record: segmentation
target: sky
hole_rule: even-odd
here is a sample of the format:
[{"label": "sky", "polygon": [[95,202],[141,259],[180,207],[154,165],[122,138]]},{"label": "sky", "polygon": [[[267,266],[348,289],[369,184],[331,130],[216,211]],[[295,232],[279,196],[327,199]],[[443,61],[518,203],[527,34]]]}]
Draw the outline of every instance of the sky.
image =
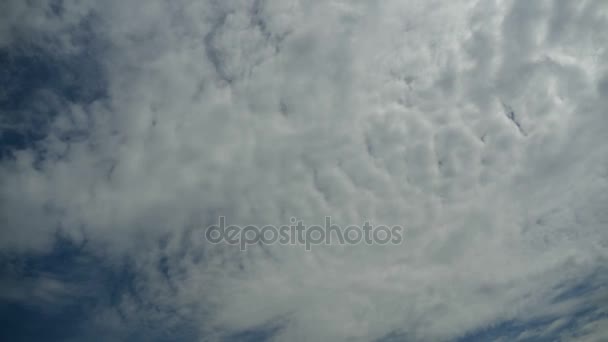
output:
[{"label": "sky", "polygon": [[[608,34],[608,2],[601,0],[424,0],[222,0],[3,0],[0,7],[0,341],[321,341],[338,342],[459,341],[607,341],[608,333]],[[301,245],[255,245],[245,250],[205,240],[205,228],[222,216],[235,225],[283,225],[295,218],[309,224],[322,224],[328,215],[339,226],[371,224],[404,227],[403,241],[399,245],[320,245],[307,252]]]}]

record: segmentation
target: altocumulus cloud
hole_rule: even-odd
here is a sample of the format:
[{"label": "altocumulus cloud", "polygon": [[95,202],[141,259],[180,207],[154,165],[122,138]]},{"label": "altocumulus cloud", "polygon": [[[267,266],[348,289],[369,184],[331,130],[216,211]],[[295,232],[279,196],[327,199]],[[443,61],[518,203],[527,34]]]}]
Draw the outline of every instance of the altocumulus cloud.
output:
[{"label": "altocumulus cloud", "polygon": [[[14,323],[1,334],[25,340],[55,340],[348,341],[601,340],[608,336],[608,276],[605,269],[608,244],[608,3],[602,0],[419,1],[257,0],[250,1],[8,0],[0,5],[0,52],[2,91],[0,95],[0,249],[2,277],[1,316]],[[405,242],[398,246],[319,246],[313,250],[279,245],[251,247],[246,252],[204,241],[203,228],[225,215],[235,225],[282,225],[294,216],[309,224],[322,224],[327,214],[338,224],[403,225]],[[38,326],[42,336],[28,335],[18,326]],[[64,332],[42,327],[51,318]]]}]

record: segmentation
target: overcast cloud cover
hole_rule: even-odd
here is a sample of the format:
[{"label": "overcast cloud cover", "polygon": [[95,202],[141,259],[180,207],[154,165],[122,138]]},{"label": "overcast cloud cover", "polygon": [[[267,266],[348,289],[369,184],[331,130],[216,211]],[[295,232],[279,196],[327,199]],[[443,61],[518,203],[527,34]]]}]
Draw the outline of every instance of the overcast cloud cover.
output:
[{"label": "overcast cloud cover", "polygon": [[[200,0],[4,0],[0,7],[0,315],[8,326],[0,329],[4,340],[143,341],[606,341],[608,337],[608,39],[608,2],[601,0],[476,1]],[[205,242],[203,231],[223,214],[232,224],[285,225],[294,216],[309,224],[322,223],[328,214],[336,224],[399,224],[406,229],[401,246],[317,246],[308,252],[295,246],[255,246],[245,251]]]}]

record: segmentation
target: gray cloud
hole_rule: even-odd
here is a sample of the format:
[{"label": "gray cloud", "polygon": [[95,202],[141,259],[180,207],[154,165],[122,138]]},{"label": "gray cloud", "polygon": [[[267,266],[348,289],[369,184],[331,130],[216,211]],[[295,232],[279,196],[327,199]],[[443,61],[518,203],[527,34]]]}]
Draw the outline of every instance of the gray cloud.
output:
[{"label": "gray cloud", "polygon": [[[602,0],[573,3],[561,1],[456,1],[440,5],[422,1],[369,3],[361,1],[147,1],[61,2],[61,15],[52,12],[51,2],[37,1],[22,5],[10,0],[5,7],[26,20],[3,21],[0,47],[10,49],[25,37],[60,56],[84,44],[73,36],[77,26],[91,23],[91,39],[101,46],[92,57],[102,70],[105,95],[85,103],[63,98],[42,143],[17,150],[0,164],[0,215],[7,225],[0,233],[0,248],[8,253],[48,253],[58,235],[86,245],[89,252],[110,260],[127,258],[135,265],[137,292],[155,309],[139,310],[141,302],[124,299],[121,319],[113,310],[98,313],[100,322],[169,313],[195,323],[210,340],[271,329],[274,340],[368,341],[399,335],[422,341],[450,340],[498,322],[562,312],[570,314],[585,303],[552,303],[558,285],[596,270],[606,259],[606,161],[606,104],[607,55],[605,50],[608,9]],[[281,225],[294,216],[314,225],[329,215],[341,225],[371,223],[406,226],[403,246],[327,246],[310,252],[287,246],[256,247],[246,252],[204,243],[202,229],[222,214],[236,224]],[[583,330],[601,335],[599,323],[589,322]],[[65,133],[82,132],[81,138],[65,139]]]}]

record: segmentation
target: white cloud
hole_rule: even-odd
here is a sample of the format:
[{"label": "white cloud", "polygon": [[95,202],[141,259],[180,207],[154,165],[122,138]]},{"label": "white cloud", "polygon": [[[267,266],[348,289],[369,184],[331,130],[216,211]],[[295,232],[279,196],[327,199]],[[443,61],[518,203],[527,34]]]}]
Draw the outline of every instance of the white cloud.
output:
[{"label": "white cloud", "polygon": [[[532,309],[552,310],[553,286],[596,269],[606,258],[606,200],[608,150],[606,146],[606,37],[608,9],[603,1],[583,1],[575,5],[561,1],[454,1],[449,4],[424,1],[370,3],[361,1],[202,1],[113,1],[83,6],[67,3],[68,12],[82,17],[44,26],[44,30],[69,35],[63,26],[87,17],[80,8],[92,8],[99,26],[93,30],[107,47],[99,57],[108,81],[108,97],[92,104],[67,106],[54,125],[56,133],[87,128],[86,141],[66,143],[51,135],[45,143],[49,157],[39,168],[32,167],[32,151],[19,152],[17,160],[1,162],[0,213],[9,225],[2,232],[2,249],[22,251],[48,249],[57,229],[76,241],[86,239],[95,251],[109,258],[127,255],[138,266],[142,295],[166,310],[182,310],[190,319],[199,320],[203,333],[238,332],[279,320],[284,323],[277,340],[372,340],[397,332],[419,341],[446,340],[499,321],[524,316]],[[202,227],[223,215],[238,224],[282,224],[294,215],[308,223],[320,223],[327,214],[341,224],[400,224],[408,228],[404,245],[397,247],[319,247],[310,252],[283,245],[241,252],[202,243]],[[168,283],[157,265],[162,256],[168,257]]]}]

